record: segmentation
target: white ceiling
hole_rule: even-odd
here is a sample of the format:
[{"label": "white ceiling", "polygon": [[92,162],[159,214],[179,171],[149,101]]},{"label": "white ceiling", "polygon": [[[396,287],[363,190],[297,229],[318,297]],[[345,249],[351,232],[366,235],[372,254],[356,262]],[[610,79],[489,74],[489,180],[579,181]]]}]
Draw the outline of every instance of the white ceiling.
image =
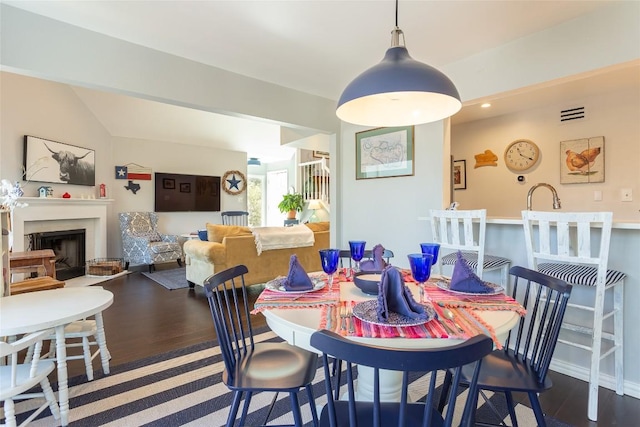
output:
[{"label": "white ceiling", "polygon": [[[378,62],[390,44],[390,32],[394,26],[395,4],[392,0],[346,1],[323,0],[289,1],[8,1],[4,3],[104,34],[262,80],[331,99],[337,99],[345,86],[358,74]],[[405,34],[407,48],[415,59],[439,67],[572,19],[607,5],[611,1],[400,1],[398,23]],[[113,135],[128,137],[213,145],[222,148],[246,151],[253,157],[270,158],[290,157],[291,149],[279,155],[280,130],[277,126],[112,94],[77,88],[77,93]],[[554,86],[546,90],[524,91],[525,96],[510,96],[493,101],[494,107],[480,111],[476,106],[467,106],[453,118],[456,123],[532,107],[538,103],[556,102],[577,90],[583,97],[590,90],[603,85],[638,84],[637,63],[634,71],[619,71],[614,79],[603,73],[588,77],[599,81],[583,80],[569,84],[561,90]]]}]

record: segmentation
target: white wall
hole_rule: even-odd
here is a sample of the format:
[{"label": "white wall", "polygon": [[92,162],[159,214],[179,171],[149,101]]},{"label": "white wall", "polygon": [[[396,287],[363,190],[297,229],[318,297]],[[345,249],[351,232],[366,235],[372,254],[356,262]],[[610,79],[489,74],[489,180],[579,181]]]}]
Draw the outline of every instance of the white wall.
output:
[{"label": "white wall", "polygon": [[[4,72],[0,72],[1,91],[0,108],[1,137],[0,178],[12,180],[21,180],[23,160],[23,143],[25,134],[64,143],[94,149],[96,161],[96,184],[106,182],[114,173],[109,167],[112,163],[110,144],[110,136],[103,127],[81,101],[69,86],[60,84],[53,84],[47,81]],[[66,184],[45,184],[53,187],[54,197],[60,197],[65,191],[76,197],[91,194],[98,198],[97,188],[92,187]],[[25,196],[37,196],[37,189],[43,183],[33,182],[24,184]]]},{"label": "white wall", "polygon": [[[360,127],[343,124],[342,142],[338,147],[338,156],[340,160],[336,178],[339,182],[340,200],[338,216],[340,219],[336,225],[336,245],[340,248],[348,248],[348,240],[366,240],[368,250],[379,243],[395,252],[392,264],[403,267],[408,267],[407,254],[420,251],[419,243],[426,241],[427,235],[424,222],[419,221],[418,217],[427,215],[429,209],[443,207],[449,195],[442,189],[443,175],[448,168],[448,163],[443,162],[443,157],[448,157],[448,145],[443,143],[445,136],[445,128],[444,121],[415,127],[414,137],[415,174],[410,176],[355,180],[356,132],[368,129]],[[332,180],[335,175],[332,168]]]},{"label": "white wall", "polygon": [[[632,91],[613,92],[578,100],[567,99],[565,105],[552,105],[495,118],[458,125],[452,128],[452,152],[456,160],[466,160],[467,176],[467,190],[455,190],[454,196],[462,209],[487,208],[488,216],[509,217],[520,217],[520,211],[526,208],[527,192],[532,185],[541,182],[549,183],[557,189],[562,205],[562,211],[614,211],[614,220],[640,220],[640,119],[640,93]],[[605,182],[584,184],[560,184],[560,168],[566,157],[560,150],[560,141],[586,138],[604,135]],[[503,156],[506,145],[517,139],[530,139],[541,149],[541,158],[533,169],[523,173],[527,182],[522,184],[515,179],[520,173],[513,173],[505,165]],[[560,125],[559,118],[560,109],[567,105],[582,105],[586,107],[587,119]],[[533,210],[552,210],[552,195],[545,187],[535,190],[533,198]],[[474,154],[483,153],[487,148],[498,156],[498,167],[475,167]],[[631,202],[620,202],[620,190],[624,188],[632,189],[635,199]],[[594,191],[602,191],[602,201],[594,201]]]},{"label": "white wall", "polygon": [[[222,176],[227,170],[238,170],[246,174],[246,153],[164,142],[111,137],[68,85],[2,72],[0,76],[2,97],[0,106],[1,138],[0,176],[4,179],[21,181],[24,135],[32,135],[96,150],[96,184],[103,183],[107,185],[108,198],[115,200],[108,206],[107,243],[107,256],[112,257],[121,257],[121,242],[117,213],[136,210],[154,211],[154,181],[136,181],[142,187],[135,195],[124,188],[126,181],[115,179],[115,166],[135,163],[152,168],[152,172],[183,173],[188,174]],[[205,222],[221,223],[220,214],[216,212],[181,212],[177,213],[160,213],[160,225],[162,231],[172,234],[188,233],[204,227]],[[57,198],[67,191],[75,198],[91,195],[98,197],[97,187],[81,186],[65,184],[50,184]],[[221,190],[221,210],[246,210],[246,192],[234,197]],[[23,185],[25,196],[36,197],[40,182],[30,182]]]}]

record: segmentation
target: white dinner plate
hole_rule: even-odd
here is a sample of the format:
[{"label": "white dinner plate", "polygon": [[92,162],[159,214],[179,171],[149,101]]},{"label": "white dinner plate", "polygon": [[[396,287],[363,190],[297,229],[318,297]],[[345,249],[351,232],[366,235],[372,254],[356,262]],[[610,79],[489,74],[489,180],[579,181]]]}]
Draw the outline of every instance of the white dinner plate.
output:
[{"label": "white dinner plate", "polygon": [[430,304],[426,303],[420,304],[425,308],[426,319],[415,319],[393,312],[389,312],[389,319],[385,322],[380,322],[377,317],[377,299],[371,299],[356,304],[353,308],[353,315],[362,321],[383,326],[414,326],[424,324],[437,317],[436,312]]},{"label": "white dinner plate", "polygon": [[501,286],[493,283],[487,282],[483,283],[489,286],[494,290],[487,292],[471,292],[459,291],[450,289],[450,281],[446,280],[440,280],[436,282],[436,286],[441,289],[454,293],[464,295],[472,295],[476,296],[487,295],[496,295],[504,293],[504,288]]},{"label": "white dinner plate", "polygon": [[312,289],[296,291],[289,291],[284,287],[284,283],[286,279],[286,276],[280,276],[270,281],[265,284],[265,288],[271,291],[276,292],[291,294],[301,294],[318,291],[326,286],[326,282],[322,276],[322,273],[312,273],[308,275],[312,282],[314,287]]}]

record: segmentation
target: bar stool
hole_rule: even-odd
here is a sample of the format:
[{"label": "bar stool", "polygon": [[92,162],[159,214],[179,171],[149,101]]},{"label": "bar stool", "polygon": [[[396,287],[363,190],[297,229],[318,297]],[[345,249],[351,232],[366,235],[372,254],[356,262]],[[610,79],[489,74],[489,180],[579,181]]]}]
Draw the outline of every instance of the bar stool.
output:
[{"label": "bar stool", "polygon": [[[593,316],[593,325],[579,325],[565,322],[562,328],[575,332],[590,335],[591,343],[587,345],[562,337],[557,341],[565,344],[591,352],[590,364],[588,418],[593,421],[597,420],[600,361],[609,355],[614,354],[615,390],[618,395],[623,395],[623,289],[625,274],[621,272],[607,269],[613,216],[611,212],[567,213],[522,211],[523,222],[529,267],[572,284],[594,289],[592,293],[593,304],[581,304],[569,303],[568,307],[591,312]],[[613,294],[612,310],[604,311],[605,294],[609,289]],[[613,332],[603,332],[603,321],[613,315]],[[591,230],[601,228],[600,239],[593,238],[593,246]],[[602,349],[602,339],[612,343],[609,348]],[[547,262],[539,263],[540,259]]]},{"label": "bar stool", "polygon": [[[483,278],[483,271],[501,270],[501,285],[506,288],[508,282],[511,260],[498,256],[485,254],[486,209],[479,210],[430,210],[432,237],[435,242],[440,244],[441,254],[443,249],[455,252],[438,257],[436,270],[438,274],[442,274],[442,265],[454,266],[457,260],[456,252],[460,251],[470,267],[475,269],[478,277]],[[478,223],[478,227],[474,227],[474,223]]]}]

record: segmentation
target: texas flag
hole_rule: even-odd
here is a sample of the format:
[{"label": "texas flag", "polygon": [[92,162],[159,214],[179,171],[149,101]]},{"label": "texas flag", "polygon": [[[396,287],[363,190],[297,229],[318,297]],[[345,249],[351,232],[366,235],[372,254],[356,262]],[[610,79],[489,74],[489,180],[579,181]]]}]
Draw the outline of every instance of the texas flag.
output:
[{"label": "texas flag", "polygon": [[151,168],[141,166],[133,164],[134,165],[130,164],[125,166],[115,166],[115,179],[141,180],[151,180]]}]

